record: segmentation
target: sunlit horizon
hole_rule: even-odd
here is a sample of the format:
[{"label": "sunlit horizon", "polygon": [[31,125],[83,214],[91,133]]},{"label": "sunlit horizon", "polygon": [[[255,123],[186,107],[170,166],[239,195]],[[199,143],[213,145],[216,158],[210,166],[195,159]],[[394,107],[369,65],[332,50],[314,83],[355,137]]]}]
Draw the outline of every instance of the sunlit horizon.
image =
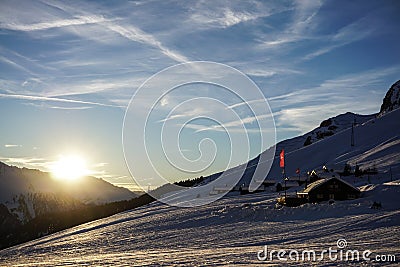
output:
[{"label": "sunlit horizon", "polygon": [[49,168],[51,173],[53,177],[59,180],[66,181],[74,181],[79,179],[92,173],[88,168],[85,159],[81,156],[71,154],[73,155],[63,155],[59,156],[58,160],[50,164]]}]

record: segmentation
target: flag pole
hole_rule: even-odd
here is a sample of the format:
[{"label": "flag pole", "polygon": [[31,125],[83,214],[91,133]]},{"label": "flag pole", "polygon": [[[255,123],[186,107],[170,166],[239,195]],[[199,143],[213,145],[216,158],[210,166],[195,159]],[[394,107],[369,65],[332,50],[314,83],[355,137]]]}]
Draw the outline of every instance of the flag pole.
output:
[{"label": "flag pole", "polygon": [[282,175],[284,180],[285,200],[286,198],[286,194],[287,186],[286,182],[287,180],[285,176],[286,176],[285,173],[285,164],[284,153],[284,149],[282,149],[280,153],[280,166],[282,169]]},{"label": "flag pole", "polygon": [[286,202],[287,192],[286,193],[287,190],[287,185],[286,184],[287,180],[285,176],[285,167],[283,167],[283,176],[285,183],[285,200]]}]

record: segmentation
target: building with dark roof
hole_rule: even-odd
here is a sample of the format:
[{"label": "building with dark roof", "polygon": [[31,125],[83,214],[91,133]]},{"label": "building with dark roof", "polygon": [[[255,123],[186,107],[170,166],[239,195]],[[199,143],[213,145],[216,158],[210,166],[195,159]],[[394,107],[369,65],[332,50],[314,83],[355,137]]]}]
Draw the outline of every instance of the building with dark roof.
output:
[{"label": "building with dark roof", "polygon": [[331,178],[323,179],[314,182],[310,184],[307,188],[302,191],[297,193],[298,197],[307,199],[309,203],[310,202],[317,202],[329,200],[333,199],[334,200],[345,200],[358,198],[360,195],[360,190],[347,182],[341,179],[334,177]]}]

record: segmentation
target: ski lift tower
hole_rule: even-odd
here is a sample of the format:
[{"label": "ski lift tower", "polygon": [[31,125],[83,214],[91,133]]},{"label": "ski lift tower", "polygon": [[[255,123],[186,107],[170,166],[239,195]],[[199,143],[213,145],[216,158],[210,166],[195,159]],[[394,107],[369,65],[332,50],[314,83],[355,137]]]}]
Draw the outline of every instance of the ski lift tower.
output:
[{"label": "ski lift tower", "polygon": [[355,143],[354,138],[354,127],[356,123],[356,119],[355,118],[353,124],[352,122],[351,133],[351,147],[354,147]]}]

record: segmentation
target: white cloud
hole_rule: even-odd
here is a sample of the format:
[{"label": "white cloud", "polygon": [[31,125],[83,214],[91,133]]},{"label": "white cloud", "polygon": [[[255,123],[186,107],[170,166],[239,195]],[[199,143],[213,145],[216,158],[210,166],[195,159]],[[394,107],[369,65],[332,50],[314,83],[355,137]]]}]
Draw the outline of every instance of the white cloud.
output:
[{"label": "white cloud", "polygon": [[291,34],[298,36],[308,32],[316,26],[313,20],[318,13],[322,5],[322,1],[316,0],[296,0],[296,6],[294,16],[294,21],[290,26],[288,30]]},{"label": "white cloud", "polygon": [[22,145],[10,144],[5,144],[4,146],[5,148],[9,148],[22,147]]},{"label": "white cloud", "polygon": [[183,118],[194,118],[204,116],[207,114],[213,114],[213,110],[209,110],[205,107],[201,107],[197,106],[197,107],[189,109],[185,108],[184,110],[180,110],[180,113],[178,114],[174,114],[170,115],[167,117],[156,122],[164,122],[172,120],[175,120]]},{"label": "white cloud", "polygon": [[280,110],[274,113],[277,123],[278,129],[283,128],[290,127],[300,133],[304,133],[314,128],[323,120],[341,113],[350,112],[365,114],[371,114],[378,111],[383,97],[374,93],[378,86],[382,84],[388,76],[400,72],[400,66],[397,67],[378,69],[342,76],[324,81],[316,87],[301,89],[285,94],[269,98],[267,98],[274,110]]},{"label": "white cloud", "polygon": [[4,29],[20,31],[29,31],[46,30],[54,28],[58,28],[71,26],[75,26],[89,24],[94,24],[108,21],[104,17],[98,16],[92,15],[94,16],[79,16],[75,18],[69,19],[60,19],[56,20],[30,24],[20,24],[13,22],[10,23],[0,22],[0,27]]},{"label": "white cloud", "polygon": [[279,74],[283,75],[294,74],[303,74],[303,72],[299,70],[289,68],[276,68],[264,66],[262,68],[261,66],[257,68],[256,67],[250,68],[247,70],[242,70],[248,75],[258,77],[268,78]]},{"label": "white cloud", "polygon": [[320,9],[323,3],[319,1],[308,0],[303,1],[296,1],[292,11],[292,19],[291,23],[282,30],[274,34],[269,34],[263,37],[262,43],[260,46],[261,48],[274,49],[281,49],[283,45],[297,42],[303,40],[314,39],[313,32],[317,24],[314,20]]},{"label": "white cloud", "polygon": [[160,101],[161,106],[165,106],[169,104],[169,101],[167,96],[164,96]]},{"label": "white cloud", "polygon": [[276,122],[277,130],[279,131],[289,127],[294,130],[300,133],[304,133],[309,131],[313,129],[323,120],[332,116],[336,115],[341,112],[345,110],[349,107],[345,104],[328,103],[323,105],[318,105],[299,107],[287,108],[275,113],[274,115]]},{"label": "white cloud", "polygon": [[0,56],[0,61],[4,62],[12,66],[17,69],[21,70],[32,75],[35,75],[30,70],[23,66],[17,63],[10,59],[3,56]]},{"label": "white cloud", "polygon": [[0,160],[7,164],[14,165],[21,167],[40,168],[44,168],[48,165],[47,164],[46,160],[42,158],[28,157],[0,157]]},{"label": "white cloud", "polygon": [[248,13],[244,12],[243,13],[237,12],[232,12],[234,11],[227,9],[229,10],[225,10],[224,15],[223,19],[222,17],[222,22],[228,27],[244,22],[258,18],[258,15]]},{"label": "white cloud", "polygon": [[250,104],[259,103],[265,103],[266,99],[255,99],[257,100],[253,100],[242,102],[241,102],[231,105],[225,108],[228,109],[234,109],[232,108],[240,107],[246,105],[246,106]]},{"label": "white cloud", "polygon": [[80,95],[96,93],[106,91],[113,91],[117,90],[121,88],[130,88],[134,84],[135,84],[133,80],[128,80],[112,81],[111,79],[105,80],[101,80],[91,80],[78,83],[74,84],[55,84],[50,88],[50,92],[49,90],[42,93],[48,97],[56,97],[65,96]]},{"label": "white cloud", "polygon": [[[349,44],[367,38],[373,34],[376,30],[376,25],[372,25],[367,22],[371,19],[367,16],[345,26],[340,29],[336,33],[331,36],[323,36],[323,39],[329,39],[330,44],[317,49],[317,50],[304,56],[303,59],[305,60],[309,60],[319,56],[323,55],[332,51],[333,50]],[[371,25],[367,27],[366,25]]]},{"label": "white cloud", "polygon": [[251,20],[259,18],[263,14],[256,14],[248,12],[235,12],[228,8],[224,8],[224,9],[211,12],[208,10],[197,10],[197,12],[191,15],[191,20],[196,23],[201,24],[205,24],[222,27],[230,27],[237,24]]},{"label": "white cloud", "polygon": [[[272,106],[278,106],[301,105],[313,102],[318,102],[322,104],[335,101],[343,101],[345,97],[349,101],[348,106],[352,108],[351,99],[357,96],[361,98],[364,97],[376,97],[373,95],[369,95],[365,93],[366,90],[375,88],[383,83],[388,76],[400,72],[400,65],[388,68],[382,68],[340,76],[335,78],[325,80],[315,87],[307,88],[300,88],[289,93],[268,98],[268,100]],[[364,92],[363,94],[359,95],[360,92]]]},{"label": "white cloud", "polygon": [[208,126],[204,125],[194,124],[187,124],[183,125],[179,124],[179,126],[183,126],[192,129],[196,130],[196,132],[209,131],[217,131],[240,132],[261,132],[264,130],[262,129],[254,129],[246,128],[243,126],[251,124],[257,121],[273,118],[272,117],[271,115],[259,115],[261,116],[257,116],[247,117],[239,120],[222,123],[219,125]]},{"label": "white cloud", "polygon": [[277,74],[277,72],[273,70],[254,69],[252,70],[250,70],[246,71],[246,74],[251,76],[264,77],[271,77]]},{"label": "white cloud", "polygon": [[69,110],[84,110],[92,108],[93,107],[85,106],[73,107],[69,107],[53,106],[49,106],[49,108],[54,109]]},{"label": "white cloud", "polygon": [[166,47],[158,40],[154,36],[150,34],[146,33],[137,27],[130,25],[123,25],[115,23],[110,22],[103,24],[109,29],[130,40],[147,44],[157,48],[165,55],[176,61],[180,62],[184,62],[188,61],[188,58],[178,52],[172,50]]},{"label": "white cloud", "polygon": [[[177,51],[174,51],[163,44],[154,36],[143,31],[131,23],[123,23],[120,18],[106,18],[103,16],[94,14],[85,10],[85,8],[94,8],[88,6],[84,7],[82,6],[74,8],[75,7],[51,3],[48,3],[49,6],[53,6],[64,11],[63,17],[60,17],[60,14],[52,13],[48,10],[40,12],[35,18],[39,18],[43,15],[42,21],[34,23],[31,21],[28,23],[24,23],[20,22],[19,18],[12,18],[10,22],[5,18],[0,20],[0,28],[10,30],[30,32],[33,31],[40,31],[59,28],[65,28],[73,26],[81,26],[81,28],[69,28],[70,32],[85,38],[93,39],[102,42],[109,39],[105,31],[109,30],[129,40],[149,45],[159,49],[161,53],[177,62],[185,62],[189,59]],[[82,26],[91,26],[90,25],[99,26],[95,28],[91,28],[91,31],[95,33],[94,37],[90,31],[86,31]],[[13,13],[23,13],[23,11],[19,8],[14,8]],[[69,17],[64,14],[69,14]]]},{"label": "white cloud", "polygon": [[9,94],[4,94],[0,93],[0,98],[8,98],[19,99],[37,101],[46,101],[59,102],[70,103],[85,104],[101,106],[114,107],[121,107],[119,106],[106,104],[93,102],[87,101],[76,100],[59,98],[50,97],[36,96],[27,95]]}]

